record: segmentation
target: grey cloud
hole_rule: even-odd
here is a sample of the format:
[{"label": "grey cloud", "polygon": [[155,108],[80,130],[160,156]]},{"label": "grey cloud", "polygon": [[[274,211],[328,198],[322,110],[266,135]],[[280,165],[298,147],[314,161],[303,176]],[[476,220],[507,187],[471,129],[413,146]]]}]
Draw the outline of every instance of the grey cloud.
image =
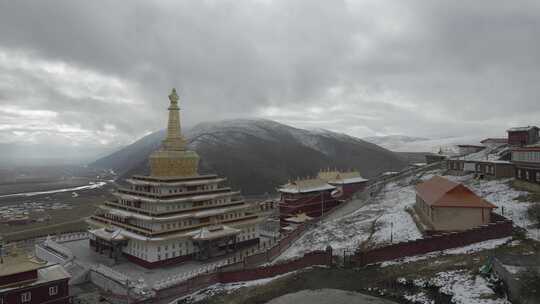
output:
[{"label": "grey cloud", "polygon": [[[131,98],[134,104],[123,104],[96,99],[96,93],[63,80],[51,83],[24,70],[0,70],[0,79],[13,79],[0,87],[0,103],[22,105],[59,112],[57,123],[80,126],[90,132],[104,129],[106,124],[115,125],[119,143],[125,142],[164,125],[167,92],[173,86],[179,87],[184,108],[183,119],[189,126],[200,121],[249,116],[261,116],[310,127],[325,127],[359,136],[399,133],[416,136],[459,136],[468,132],[492,136],[502,135],[506,127],[513,124],[533,124],[540,113],[538,81],[540,77],[540,8],[536,1],[406,1],[178,1],[14,1],[0,0],[0,48],[12,54],[24,53],[31,58],[48,62],[61,62],[80,71],[117,79],[126,85],[126,91],[112,88],[109,95]],[[328,109],[333,106],[337,109],[303,115],[302,110],[316,107]],[[83,96],[72,97],[61,89],[67,86],[78,89]]]}]

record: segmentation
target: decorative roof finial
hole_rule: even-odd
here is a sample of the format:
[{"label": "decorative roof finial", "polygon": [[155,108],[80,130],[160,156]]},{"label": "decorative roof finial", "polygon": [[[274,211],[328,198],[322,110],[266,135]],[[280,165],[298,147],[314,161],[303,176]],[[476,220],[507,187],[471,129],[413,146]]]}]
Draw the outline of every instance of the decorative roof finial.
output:
[{"label": "decorative roof finial", "polygon": [[177,93],[175,88],[173,88],[171,94],[168,96],[170,101],[171,101],[171,104],[177,104],[177,103],[179,99],[179,97]]}]

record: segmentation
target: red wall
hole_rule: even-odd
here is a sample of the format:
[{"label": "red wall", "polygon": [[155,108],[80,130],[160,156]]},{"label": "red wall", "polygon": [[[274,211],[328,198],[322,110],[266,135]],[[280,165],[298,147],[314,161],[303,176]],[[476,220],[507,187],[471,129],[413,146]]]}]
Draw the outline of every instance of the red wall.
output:
[{"label": "red wall", "polygon": [[[0,295],[4,297],[4,303],[21,303],[21,294],[25,292],[31,292],[31,301],[24,303],[33,304],[45,303],[50,304],[66,304],[71,303],[69,293],[68,280],[66,279],[64,280],[48,282],[47,283],[35,286],[30,286],[26,288],[22,288],[13,290]],[[58,294],[53,296],[49,296],[49,287],[53,286],[58,286]]]},{"label": "red wall", "polygon": [[512,132],[508,132],[508,143],[509,145],[520,146],[534,143],[537,139],[534,133],[536,131],[516,131]]},{"label": "red wall", "polygon": [[304,257],[284,263],[263,267],[234,271],[220,273],[219,279],[220,283],[228,283],[254,280],[271,277],[315,265],[331,265],[331,255],[324,251],[315,251],[304,255]]},{"label": "red wall", "polygon": [[[315,192],[296,195],[297,196],[294,200],[290,194],[282,194],[282,198],[279,204],[280,218],[283,219],[293,216],[300,213],[304,213],[311,217],[319,217],[321,214],[322,200],[324,200],[324,211],[325,213],[339,204],[337,200],[331,196],[331,191],[326,190],[321,192]],[[285,200],[286,196],[289,199]]]},{"label": "red wall", "polygon": [[224,271],[200,275],[167,289],[157,291],[156,298],[148,300],[141,303],[152,303],[158,300],[169,299],[182,296],[218,283],[228,283],[248,281],[272,277],[308,267],[316,265],[332,265],[332,250],[327,251],[317,251],[311,252],[298,259],[279,264],[263,267],[245,269],[233,271]]},{"label": "red wall", "polygon": [[349,199],[356,193],[360,191],[363,191],[367,185],[367,182],[361,182],[363,183],[359,183],[347,184],[343,185],[343,189],[344,195],[339,199]]},{"label": "red wall", "polygon": [[[284,219],[300,213],[304,213],[311,217],[321,217],[321,192],[317,193],[313,193],[299,194],[297,199],[292,200],[290,194],[283,194],[279,205],[280,213],[281,225],[285,226],[289,224],[283,221]],[[351,199],[354,194],[365,189],[368,183],[366,182],[362,182],[360,183],[354,183],[341,185],[331,184],[337,187],[342,187],[343,195],[337,198],[332,197],[331,192],[327,190],[323,192],[324,204],[324,214],[328,213],[342,202]],[[287,196],[289,200],[284,200]]]},{"label": "red wall", "polygon": [[37,270],[32,270],[30,271],[22,272],[9,275],[1,276],[0,277],[0,286],[11,284],[15,284],[15,283],[28,281],[37,279]]},{"label": "red wall", "polygon": [[430,236],[417,240],[405,242],[357,253],[351,260],[359,265],[363,265],[405,257],[423,254],[435,251],[439,251],[448,249],[461,247],[475,243],[498,238],[506,237],[512,235],[512,221],[504,219],[500,216],[494,215],[496,222],[476,228],[461,232]]}]

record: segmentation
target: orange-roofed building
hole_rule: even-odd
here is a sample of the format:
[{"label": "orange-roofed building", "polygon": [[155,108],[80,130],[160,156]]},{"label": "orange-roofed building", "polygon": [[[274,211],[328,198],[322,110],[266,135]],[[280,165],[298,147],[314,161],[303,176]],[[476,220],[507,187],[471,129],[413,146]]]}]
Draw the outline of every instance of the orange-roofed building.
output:
[{"label": "orange-roofed building", "polygon": [[415,209],[422,220],[431,230],[438,231],[460,231],[469,229],[490,223],[491,219],[491,211],[497,207],[478,196],[468,188],[462,184],[454,182],[439,176],[436,176],[416,186],[416,202]]}]

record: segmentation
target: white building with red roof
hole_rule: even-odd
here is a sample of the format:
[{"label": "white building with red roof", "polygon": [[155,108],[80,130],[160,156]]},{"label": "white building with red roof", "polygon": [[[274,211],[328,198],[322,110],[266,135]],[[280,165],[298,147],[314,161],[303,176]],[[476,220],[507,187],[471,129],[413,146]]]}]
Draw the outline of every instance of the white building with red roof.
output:
[{"label": "white building with red roof", "polygon": [[471,190],[462,184],[454,182],[440,176],[436,176],[426,181],[421,183],[416,186],[416,199],[415,210],[423,222],[430,230],[439,231],[462,231],[490,223],[492,210],[496,208],[496,206],[480,197]]}]

